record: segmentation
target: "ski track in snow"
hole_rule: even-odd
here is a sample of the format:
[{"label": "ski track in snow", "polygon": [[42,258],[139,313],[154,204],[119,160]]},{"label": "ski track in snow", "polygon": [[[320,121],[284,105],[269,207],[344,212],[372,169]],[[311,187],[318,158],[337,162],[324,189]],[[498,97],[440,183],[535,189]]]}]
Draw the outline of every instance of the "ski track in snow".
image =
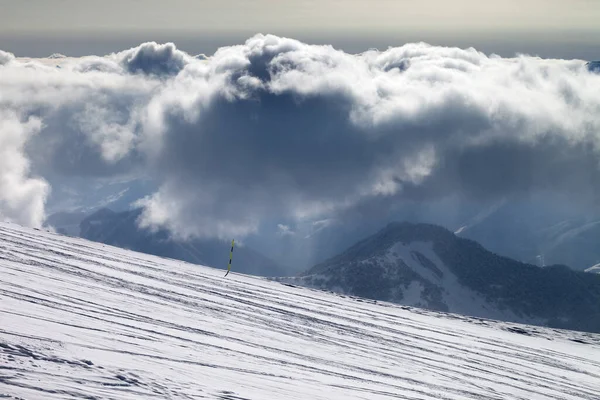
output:
[{"label": "ski track in snow", "polygon": [[[235,274],[235,269],[224,279],[225,271],[147,255],[6,223],[0,225],[0,398],[25,399],[210,399],[235,400],[280,399],[578,399],[600,399],[600,335],[542,328],[422,310],[277,283],[261,278]],[[224,244],[224,261],[228,254]]]}]

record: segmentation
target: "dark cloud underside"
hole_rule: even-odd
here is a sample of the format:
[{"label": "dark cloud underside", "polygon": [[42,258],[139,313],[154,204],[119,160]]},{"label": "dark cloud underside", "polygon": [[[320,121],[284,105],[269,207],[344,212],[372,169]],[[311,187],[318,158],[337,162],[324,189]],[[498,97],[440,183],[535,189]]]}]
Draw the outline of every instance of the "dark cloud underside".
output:
[{"label": "dark cloud underside", "polygon": [[[262,221],[281,217],[281,221],[316,221],[371,208],[383,214],[399,199],[434,199],[456,195],[472,199],[494,199],[509,194],[547,190],[596,197],[598,188],[598,133],[600,129],[600,76],[589,71],[582,61],[548,60],[531,57],[506,58],[488,56],[473,49],[438,47],[420,43],[354,55],[326,46],[314,46],[281,37],[257,35],[241,45],[223,48],[207,59],[195,58],[171,46],[151,43],[104,57],[23,61],[0,52],[0,106],[11,114],[1,114],[21,130],[29,117],[41,121],[25,144],[12,145],[15,152],[32,164],[31,170],[9,164],[0,167],[0,174],[15,176],[18,185],[31,181],[37,201],[30,211],[38,214],[47,194],[37,175],[48,178],[88,177],[92,179],[143,172],[153,177],[160,189],[140,203],[145,206],[144,225],[165,226],[182,235],[229,237],[254,233]],[[14,217],[32,224],[40,219],[20,216]],[[15,214],[11,207],[3,207],[4,214]]]}]

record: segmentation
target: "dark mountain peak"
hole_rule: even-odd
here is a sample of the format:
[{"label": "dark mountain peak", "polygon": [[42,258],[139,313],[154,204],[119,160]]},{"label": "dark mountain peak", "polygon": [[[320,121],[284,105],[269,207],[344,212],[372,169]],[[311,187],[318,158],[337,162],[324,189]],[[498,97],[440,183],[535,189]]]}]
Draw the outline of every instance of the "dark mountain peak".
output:
[{"label": "dark mountain peak", "polygon": [[428,242],[446,247],[453,246],[457,239],[454,233],[440,226],[426,223],[414,223],[402,221],[390,222],[382,229],[373,235],[355,244],[339,255],[326,260],[310,269],[301,275],[307,275],[319,273],[336,265],[340,265],[357,260],[365,260],[375,256],[379,256],[384,254],[393,246],[398,243],[407,244],[415,242]]},{"label": "dark mountain peak", "polygon": [[315,266],[293,280],[300,284],[380,300],[397,302],[429,308],[489,318],[495,318],[539,324],[560,328],[600,332],[600,275],[575,271],[564,265],[556,264],[543,268],[501,256],[489,251],[473,240],[461,238],[443,227],[421,223],[395,222],[389,224],[373,235],[357,243],[341,254]]}]

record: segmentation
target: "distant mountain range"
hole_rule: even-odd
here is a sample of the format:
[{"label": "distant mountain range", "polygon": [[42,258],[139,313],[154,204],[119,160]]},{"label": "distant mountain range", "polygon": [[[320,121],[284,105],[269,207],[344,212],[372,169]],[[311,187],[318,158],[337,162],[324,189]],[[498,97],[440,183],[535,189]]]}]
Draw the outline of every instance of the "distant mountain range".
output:
[{"label": "distant mountain range", "polygon": [[80,236],[81,229],[80,224],[90,213],[80,210],[76,211],[66,211],[54,213],[47,217],[44,225],[47,227],[53,227],[58,233],[69,236],[76,237]]},{"label": "distant mountain range", "polygon": [[378,300],[472,316],[587,331],[600,332],[600,275],[574,271],[563,265],[541,267],[516,261],[493,253],[474,241],[461,238],[445,228],[428,224],[392,223],[374,235],[362,240],[339,255],[315,266],[299,276],[276,279],[284,282]]},{"label": "distant mountain range", "polygon": [[461,237],[475,240],[491,251],[524,262],[541,266],[549,264],[564,264],[573,269],[582,271],[600,263],[600,247],[597,242],[600,237],[600,216],[593,214],[579,215],[573,207],[562,208],[558,206],[534,201],[515,201],[499,203],[468,221],[455,232]]},{"label": "distant mountain range", "polygon": [[[574,205],[572,199],[550,193],[539,193],[482,203],[452,198],[435,201],[404,201],[394,206],[393,211],[377,213],[377,207],[365,209],[347,216],[337,216],[319,221],[281,221],[275,217],[271,220],[265,221],[260,233],[246,238],[247,246],[268,257],[276,263],[298,272],[339,253],[366,235],[374,233],[389,221],[425,222],[443,226],[455,232],[462,237],[475,240],[491,251],[516,260],[541,266],[548,264],[563,264],[582,271],[600,263],[600,248],[597,244],[597,239],[600,235],[600,214],[597,207]],[[109,208],[115,212],[128,211],[132,202],[152,192],[152,185],[147,181],[138,179],[130,181],[116,182],[91,189],[83,183],[73,188],[65,187],[56,196],[60,201],[51,208],[64,211],[51,214],[46,223],[71,236],[79,236],[79,222],[88,215],[103,208]],[[283,234],[277,230],[280,224],[288,224],[289,230]],[[59,203],[66,205],[73,203],[79,207],[59,207]],[[88,193],[72,199],[71,193]]]},{"label": "distant mountain range", "polygon": [[[290,263],[301,271],[338,254],[366,236],[374,233],[391,221],[403,221],[417,223],[428,223],[442,226],[462,237],[476,241],[492,252],[526,263],[538,265],[564,264],[575,270],[583,271],[600,263],[600,247],[597,242],[600,237],[600,213],[596,207],[583,203],[574,203],[579,199],[571,199],[551,193],[541,193],[510,197],[503,199],[478,202],[452,199],[436,202],[405,201],[395,206],[393,212],[383,212],[380,216],[371,208],[359,216],[355,212],[350,215],[333,218],[324,227],[312,232],[290,223],[290,228],[296,234],[275,236],[263,230],[260,236],[247,239],[253,247],[275,259]],[[276,226],[276,222],[271,222],[271,226]]]},{"label": "distant mountain range", "polygon": [[[145,253],[223,269],[227,268],[229,257],[230,242],[215,240],[202,240],[198,239],[186,241],[173,239],[166,230],[152,231],[138,227],[136,221],[140,215],[142,209],[118,212],[103,208],[90,215],[83,212],[58,213],[49,217],[46,224],[52,226],[60,233],[72,236],[78,236],[89,240]],[[235,249],[232,271],[259,276],[287,276],[286,270],[269,258],[250,248],[238,245]]]}]

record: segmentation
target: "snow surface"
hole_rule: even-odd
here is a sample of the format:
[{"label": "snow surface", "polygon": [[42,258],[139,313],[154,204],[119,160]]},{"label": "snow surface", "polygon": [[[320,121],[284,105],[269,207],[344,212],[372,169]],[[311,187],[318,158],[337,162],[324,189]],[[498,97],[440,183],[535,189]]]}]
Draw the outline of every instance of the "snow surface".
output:
[{"label": "snow surface", "polygon": [[41,399],[85,398],[90,399],[381,399],[599,399],[600,387],[600,335],[519,325],[415,309],[292,286],[235,273],[236,260],[227,279],[220,270],[142,254],[87,241],[0,222],[0,398]]},{"label": "snow surface", "polygon": [[600,273],[600,264],[597,264],[585,270],[585,272],[594,273]]},{"label": "snow surface", "polygon": [[[442,289],[442,302],[447,305],[450,312],[479,317],[526,323],[535,323],[542,324],[542,320],[529,317],[521,317],[507,309],[501,309],[495,304],[489,302],[481,295],[460,283],[458,278],[452,271],[439,257],[435,251],[432,242],[423,242],[415,241],[408,244],[397,243],[390,248],[384,258],[389,263],[395,264],[400,260],[418,275]],[[419,304],[427,304],[427,300],[423,299],[420,292],[419,297],[415,299],[414,287],[408,287],[409,296],[402,300],[402,304],[412,306]],[[415,252],[419,253],[432,263],[435,269],[429,268],[414,256]]]},{"label": "snow surface", "polygon": [[466,225],[464,225],[454,232],[455,235],[458,235],[466,229],[469,227]]}]

